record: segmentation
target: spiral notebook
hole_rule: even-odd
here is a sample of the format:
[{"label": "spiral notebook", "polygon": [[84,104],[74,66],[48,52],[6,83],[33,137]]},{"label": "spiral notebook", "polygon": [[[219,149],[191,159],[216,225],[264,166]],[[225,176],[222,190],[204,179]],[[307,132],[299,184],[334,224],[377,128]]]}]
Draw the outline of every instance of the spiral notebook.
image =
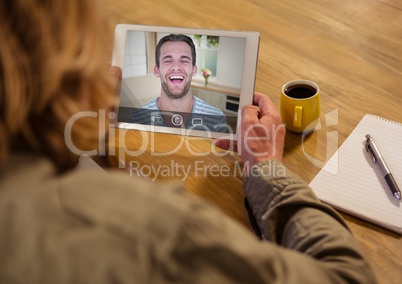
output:
[{"label": "spiral notebook", "polygon": [[373,162],[372,158],[365,148],[365,135],[370,134],[375,141],[383,157],[401,190],[402,188],[402,124],[369,114],[366,114],[341,146],[311,182],[310,186],[320,200],[331,205],[336,209],[368,221],[398,233],[402,235],[402,203],[393,196],[377,165]]}]

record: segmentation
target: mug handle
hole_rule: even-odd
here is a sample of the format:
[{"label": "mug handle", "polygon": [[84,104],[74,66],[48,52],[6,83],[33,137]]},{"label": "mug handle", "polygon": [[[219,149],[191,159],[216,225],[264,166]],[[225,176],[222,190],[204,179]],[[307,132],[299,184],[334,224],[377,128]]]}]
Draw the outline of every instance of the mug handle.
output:
[{"label": "mug handle", "polygon": [[303,107],[301,106],[295,106],[294,110],[293,125],[295,127],[301,127],[302,125],[302,111]]}]

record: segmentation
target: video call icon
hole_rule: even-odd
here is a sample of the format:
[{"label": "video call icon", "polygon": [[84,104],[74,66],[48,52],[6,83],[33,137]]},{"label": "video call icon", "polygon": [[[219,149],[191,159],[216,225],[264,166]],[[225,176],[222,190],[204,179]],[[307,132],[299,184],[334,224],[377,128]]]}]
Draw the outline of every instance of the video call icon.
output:
[{"label": "video call icon", "polygon": [[153,122],[160,123],[162,122],[162,118],[160,114],[158,113],[153,113],[151,117],[151,119]]}]

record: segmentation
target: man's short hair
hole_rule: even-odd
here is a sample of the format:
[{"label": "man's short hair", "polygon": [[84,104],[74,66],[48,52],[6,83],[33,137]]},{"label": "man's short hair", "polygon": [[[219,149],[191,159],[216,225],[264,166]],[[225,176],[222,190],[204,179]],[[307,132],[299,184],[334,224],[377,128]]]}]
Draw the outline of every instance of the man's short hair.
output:
[{"label": "man's short hair", "polygon": [[156,47],[156,52],[155,54],[156,64],[159,69],[160,61],[159,59],[160,55],[160,51],[163,44],[170,41],[173,42],[183,42],[187,43],[190,47],[192,56],[192,65],[194,66],[196,63],[196,55],[195,46],[191,38],[188,36],[181,34],[170,34],[166,36],[162,38],[161,38]]}]

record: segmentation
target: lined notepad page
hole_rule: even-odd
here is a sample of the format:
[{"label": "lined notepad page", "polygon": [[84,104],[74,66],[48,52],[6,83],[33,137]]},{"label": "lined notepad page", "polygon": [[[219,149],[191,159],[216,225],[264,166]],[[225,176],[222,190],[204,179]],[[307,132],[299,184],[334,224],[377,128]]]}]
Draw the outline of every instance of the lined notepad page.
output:
[{"label": "lined notepad page", "polygon": [[377,165],[373,162],[372,157],[365,149],[366,134],[370,134],[373,138],[396,181],[402,191],[402,124],[386,120],[377,116],[367,114],[363,118],[334,155],[312,181],[310,185],[319,199],[331,205],[337,209],[402,234],[402,203],[393,196]]}]

